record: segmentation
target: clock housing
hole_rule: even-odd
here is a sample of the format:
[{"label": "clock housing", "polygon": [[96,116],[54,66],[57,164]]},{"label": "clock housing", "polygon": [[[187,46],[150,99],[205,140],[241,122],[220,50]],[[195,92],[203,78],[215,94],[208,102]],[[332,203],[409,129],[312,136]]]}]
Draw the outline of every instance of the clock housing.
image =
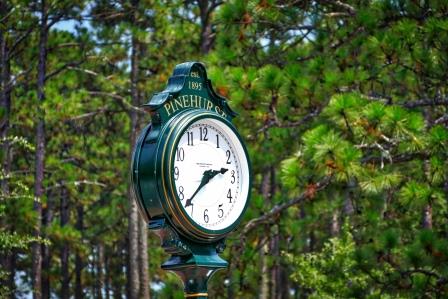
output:
[{"label": "clock housing", "polygon": [[[191,62],[178,65],[169,80],[168,85],[164,91],[154,95],[145,107],[151,112],[152,122],[143,129],[136,143],[132,160],[131,179],[134,193],[141,213],[153,229],[158,230],[162,227],[171,227],[177,233],[184,237],[178,240],[215,244],[233,230],[241,220],[249,202],[251,182],[249,157],[243,141],[231,121],[236,115],[228,105],[226,99],[215,93],[208,78],[204,67],[201,63]],[[186,132],[193,126],[202,124],[221,137],[221,146],[227,143],[225,151],[208,151],[212,155],[223,160],[215,165],[206,161],[193,161],[190,176],[197,176],[188,181],[188,191],[180,193],[176,178],[175,169],[181,165],[176,164],[176,149],[185,142]],[[202,179],[207,180],[206,171],[221,171],[225,173],[216,174],[193,197],[194,189],[200,184]],[[207,154],[207,144],[203,142],[198,149],[202,152],[189,151],[198,159]],[[190,212],[191,206],[185,204],[190,198],[194,208],[201,208],[202,220]],[[228,167],[226,154],[228,149],[235,164]],[[228,180],[226,184],[233,182],[232,171],[235,178],[234,186],[223,185],[223,177]],[[183,250],[181,245],[172,245],[177,250]],[[226,164],[216,169],[219,163]],[[162,239],[167,238],[165,231]]]}]

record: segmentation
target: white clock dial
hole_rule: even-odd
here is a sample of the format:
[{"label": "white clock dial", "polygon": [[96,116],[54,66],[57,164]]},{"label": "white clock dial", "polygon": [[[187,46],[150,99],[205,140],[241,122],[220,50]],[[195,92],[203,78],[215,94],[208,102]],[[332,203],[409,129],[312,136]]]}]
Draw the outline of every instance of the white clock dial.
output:
[{"label": "white clock dial", "polygon": [[210,118],[197,121],[190,125],[181,137],[175,152],[173,171],[176,191],[184,210],[196,224],[211,230],[222,230],[232,225],[239,217],[243,211],[248,197],[249,187],[249,168],[246,155],[239,139],[233,131],[221,121]]}]

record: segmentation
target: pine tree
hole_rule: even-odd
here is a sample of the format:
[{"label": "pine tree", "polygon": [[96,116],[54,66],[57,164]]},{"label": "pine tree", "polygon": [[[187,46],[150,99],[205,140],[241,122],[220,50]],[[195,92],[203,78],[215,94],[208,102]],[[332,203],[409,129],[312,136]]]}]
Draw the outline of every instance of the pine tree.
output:
[{"label": "pine tree", "polygon": [[[337,218],[346,218],[356,243],[355,253],[345,261],[368,276],[368,283],[360,285],[357,296],[387,292],[390,296],[412,294],[444,294],[444,269],[432,263],[445,259],[440,243],[446,229],[434,211],[444,211],[443,195],[446,176],[446,141],[443,137],[446,133],[446,104],[443,74],[436,70],[446,64],[446,53],[439,47],[447,37],[442,18],[447,6],[435,3],[427,4],[380,2],[359,4],[347,2],[304,2],[298,5],[288,3],[278,6],[268,1],[256,2],[231,1],[223,6],[218,17],[221,25],[218,29],[216,56],[212,54],[209,59],[218,67],[211,74],[221,92],[228,95],[243,121],[238,126],[246,129],[246,137],[252,149],[254,172],[262,174],[266,165],[281,165],[282,180],[277,182],[282,191],[268,208],[262,197],[256,194],[248,218],[253,218],[242,231],[247,236],[246,247],[262,246],[257,235],[278,223],[283,228],[281,234],[293,239],[283,246],[299,260],[302,252],[319,250],[327,245],[329,236],[338,237],[329,228]],[[319,286],[305,290],[303,285],[315,283],[310,279],[291,287],[301,296],[324,294]],[[409,263],[409,256],[431,255],[417,267]],[[433,131],[439,132],[440,151],[433,149]],[[246,280],[245,288],[248,295],[256,293],[255,285]],[[313,266],[312,271],[331,272],[329,266]],[[249,261],[241,258],[239,271],[247,271]],[[294,280],[302,269],[286,268]],[[363,254],[373,255],[368,265],[361,265]],[[422,249],[422,241],[415,241],[415,235],[421,235],[429,247]],[[407,185],[416,180],[419,187],[409,192]],[[440,170],[435,176],[441,179],[437,184],[431,179],[436,168]],[[262,185],[261,174],[256,180],[255,186]],[[400,273],[401,277],[390,278],[391,273]],[[336,272],[328,279],[337,282]],[[420,205],[410,207],[410,199]],[[440,32],[438,36],[429,33],[433,30]],[[249,253],[251,249],[247,248],[241,254]],[[237,43],[231,36],[239,36]]]}]

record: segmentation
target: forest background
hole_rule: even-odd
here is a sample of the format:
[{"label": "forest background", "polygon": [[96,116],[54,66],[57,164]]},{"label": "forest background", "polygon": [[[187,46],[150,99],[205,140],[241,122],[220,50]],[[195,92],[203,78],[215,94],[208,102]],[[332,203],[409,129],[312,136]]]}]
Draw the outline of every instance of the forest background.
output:
[{"label": "forest background", "polygon": [[39,1],[9,0],[0,2],[0,141],[1,145],[0,252],[0,298],[182,298],[182,287],[176,277],[159,269],[166,257],[156,236],[147,230],[129,193],[129,158],[137,133],[151,118],[141,107],[154,93],[163,89],[175,65],[185,61],[204,61],[216,91],[230,100],[230,106],[239,113],[236,124],[249,148],[254,174],[253,196],[243,224],[228,239],[224,257],[231,263],[228,269],[217,273],[210,282],[211,298],[437,298],[448,297],[448,110],[448,6],[446,1],[414,0],[327,1],[323,0],[244,1],[196,0]]}]

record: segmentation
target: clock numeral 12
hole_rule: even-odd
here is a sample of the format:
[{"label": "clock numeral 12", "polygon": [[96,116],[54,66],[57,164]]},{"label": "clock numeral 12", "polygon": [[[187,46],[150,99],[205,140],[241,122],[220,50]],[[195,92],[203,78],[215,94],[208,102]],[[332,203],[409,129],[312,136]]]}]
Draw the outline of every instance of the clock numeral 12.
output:
[{"label": "clock numeral 12", "polygon": [[220,135],[216,134],[216,147],[219,148],[220,148],[219,143],[219,136]]},{"label": "clock numeral 12", "polygon": [[203,141],[208,141],[207,135],[208,131],[206,127],[202,128],[202,127],[199,128],[200,132],[200,140]]}]

